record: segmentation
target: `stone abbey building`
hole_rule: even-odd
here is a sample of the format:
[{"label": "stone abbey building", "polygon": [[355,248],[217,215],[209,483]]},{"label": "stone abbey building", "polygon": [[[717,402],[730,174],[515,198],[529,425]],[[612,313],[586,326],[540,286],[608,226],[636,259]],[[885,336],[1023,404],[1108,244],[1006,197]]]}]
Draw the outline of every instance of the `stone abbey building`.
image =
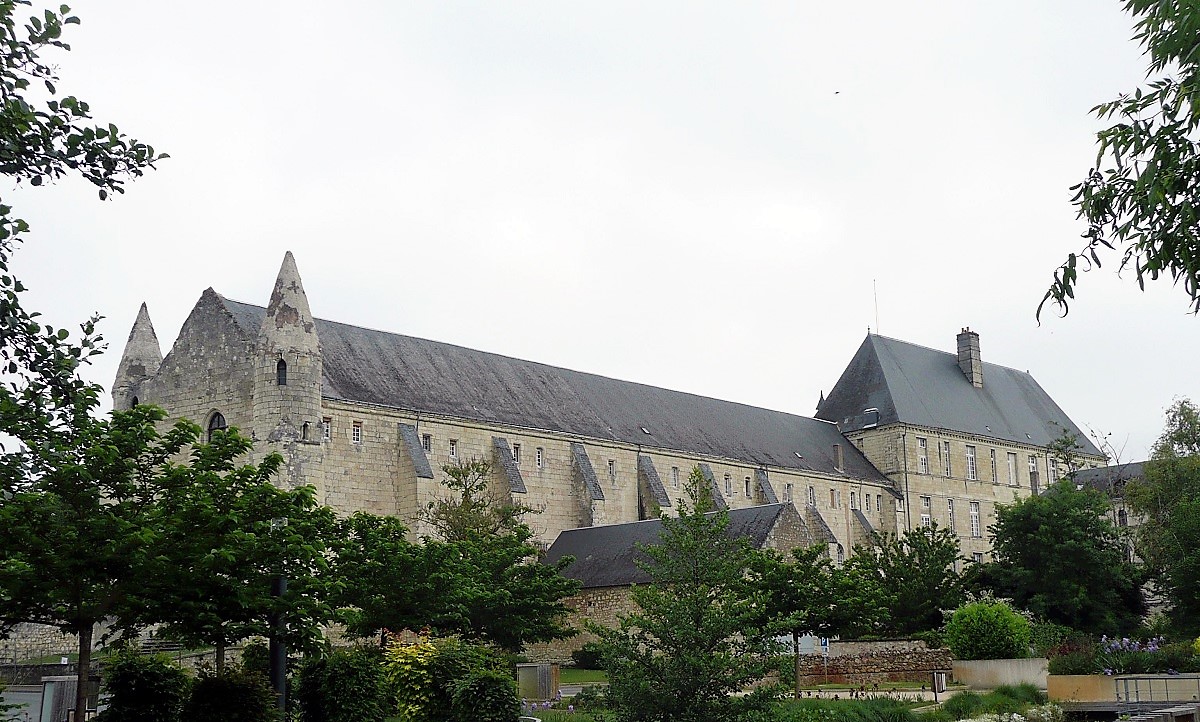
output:
[{"label": "stone abbey building", "polygon": [[1061,472],[1047,458],[1046,445],[1064,431],[1078,434],[1088,466],[1103,466],[1104,458],[1029,374],[981,361],[977,334],[964,329],[955,355],[869,334],[813,419],[604,377],[392,333],[313,318],[293,257],[288,253],[265,307],[226,299],[211,289],[204,291],[164,359],[144,304],[131,331],[113,388],[115,409],[152,402],[211,431],[233,425],[255,438],[255,455],[278,451],[285,459],[280,485],[313,484],[320,500],[343,514],[359,510],[399,516],[418,533],[416,511],[440,493],[441,465],[475,457],[493,463],[492,491],[544,511],[532,519],[538,538],[548,545],[564,530],[640,520],[671,512],[692,469],[699,466],[718,504],[733,509],[780,503],[793,505],[801,537],[825,543],[836,560],[878,532],[899,532],[922,523],[951,528],[962,538],[964,555],[984,555],[994,504],[1032,493]]}]

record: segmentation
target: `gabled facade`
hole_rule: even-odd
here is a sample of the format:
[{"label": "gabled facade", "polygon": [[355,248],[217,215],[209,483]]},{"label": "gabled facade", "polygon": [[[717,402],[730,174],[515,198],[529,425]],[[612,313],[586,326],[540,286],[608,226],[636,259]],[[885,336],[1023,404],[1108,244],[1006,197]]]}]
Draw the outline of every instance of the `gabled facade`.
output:
[{"label": "gabled facade", "polygon": [[1084,467],[1104,466],[1104,456],[1028,373],[982,361],[978,334],[965,328],[959,335],[956,355],[877,335],[868,335],[831,392],[819,404],[817,417],[834,423],[894,485],[902,498],[898,530],[935,524],[958,534],[965,557],[981,560],[990,553],[988,527],[994,520],[995,504],[1034,494],[1070,471],[1055,464],[1046,448],[1065,433],[1075,435]]},{"label": "gabled facade", "polygon": [[346,514],[359,510],[399,516],[415,529],[418,509],[441,494],[442,464],[479,457],[493,463],[492,492],[544,511],[531,520],[539,539],[548,544],[563,530],[651,518],[671,512],[692,469],[699,466],[718,504],[733,509],[790,502],[835,556],[869,540],[872,531],[896,528],[895,493],[892,483],[829,422],[539,364],[437,342],[314,318],[293,257],[287,254],[266,307],[229,300],[209,288],[201,296],[164,359],[145,307],[138,315],[113,387],[115,408],[152,402],[211,431],[233,425],[254,436],[256,455],[278,450],[286,459],[280,485],[313,484],[321,501]]}]

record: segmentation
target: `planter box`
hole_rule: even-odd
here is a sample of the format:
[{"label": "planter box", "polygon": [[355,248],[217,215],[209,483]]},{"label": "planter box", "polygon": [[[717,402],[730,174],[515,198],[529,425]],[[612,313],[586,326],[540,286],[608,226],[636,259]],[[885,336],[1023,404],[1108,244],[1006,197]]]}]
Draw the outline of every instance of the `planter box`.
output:
[{"label": "planter box", "polygon": [[1116,701],[1116,686],[1114,677],[1102,675],[1047,675],[1047,694],[1051,701],[1100,702]]},{"label": "planter box", "polygon": [[1044,658],[1027,658],[1022,659],[972,660],[954,660],[953,665],[953,676],[956,681],[976,690],[993,689],[1002,685],[1032,684],[1040,689],[1047,689],[1047,670],[1048,660]]}]

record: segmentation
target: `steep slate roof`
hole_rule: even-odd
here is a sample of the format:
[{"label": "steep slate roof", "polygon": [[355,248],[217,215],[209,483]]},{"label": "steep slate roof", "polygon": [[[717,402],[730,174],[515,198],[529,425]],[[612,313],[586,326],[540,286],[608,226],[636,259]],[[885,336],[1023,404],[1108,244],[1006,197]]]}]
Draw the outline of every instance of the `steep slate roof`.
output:
[{"label": "steep slate roof", "polygon": [[843,431],[853,431],[875,425],[903,423],[1046,447],[1065,431],[1075,434],[1084,454],[1102,455],[1029,373],[991,363],[983,362],[983,388],[975,388],[959,369],[957,355],[878,335],[868,335],[837,383],[818,409],[817,418],[838,423]]},{"label": "steep slate roof", "polygon": [[1077,485],[1086,485],[1107,493],[1112,492],[1120,494],[1126,482],[1143,477],[1145,462],[1132,462],[1123,464],[1091,469],[1085,469],[1077,471],[1073,478]]},{"label": "steep slate roof", "polygon": [[[603,587],[647,583],[651,581],[650,577],[635,564],[637,560],[648,560],[637,545],[658,545],[663,526],[661,520],[655,519],[628,523],[569,529],[561,532],[546,554],[543,563],[552,564],[565,556],[572,556],[576,559],[564,572],[565,576],[581,581],[584,588]],[[782,503],[728,510],[729,524],[727,532],[730,536],[748,538],[753,547],[762,548],[771,529],[789,504]]]},{"label": "steep slate roof", "polygon": [[[836,473],[833,444],[842,444],[846,476],[879,483],[888,482],[837,429],[836,425],[810,418],[545,365],[443,343],[315,319],[324,367],[322,394],[326,397],[622,442],[649,448],[669,449],[791,469]],[[221,298],[236,323],[253,338],[266,312],[262,307]]]}]

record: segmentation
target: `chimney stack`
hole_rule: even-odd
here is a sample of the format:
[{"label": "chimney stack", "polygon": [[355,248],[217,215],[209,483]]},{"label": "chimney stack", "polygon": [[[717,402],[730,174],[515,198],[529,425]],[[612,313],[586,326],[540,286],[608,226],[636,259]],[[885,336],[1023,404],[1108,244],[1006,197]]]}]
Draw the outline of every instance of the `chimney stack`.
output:
[{"label": "chimney stack", "polygon": [[972,331],[967,326],[957,335],[958,359],[958,364],[965,376],[975,388],[983,388],[983,377],[979,338],[979,334]]},{"label": "chimney stack", "polygon": [[833,444],[834,457],[835,461],[835,467],[838,472],[844,472],[844,458],[841,444]]}]

